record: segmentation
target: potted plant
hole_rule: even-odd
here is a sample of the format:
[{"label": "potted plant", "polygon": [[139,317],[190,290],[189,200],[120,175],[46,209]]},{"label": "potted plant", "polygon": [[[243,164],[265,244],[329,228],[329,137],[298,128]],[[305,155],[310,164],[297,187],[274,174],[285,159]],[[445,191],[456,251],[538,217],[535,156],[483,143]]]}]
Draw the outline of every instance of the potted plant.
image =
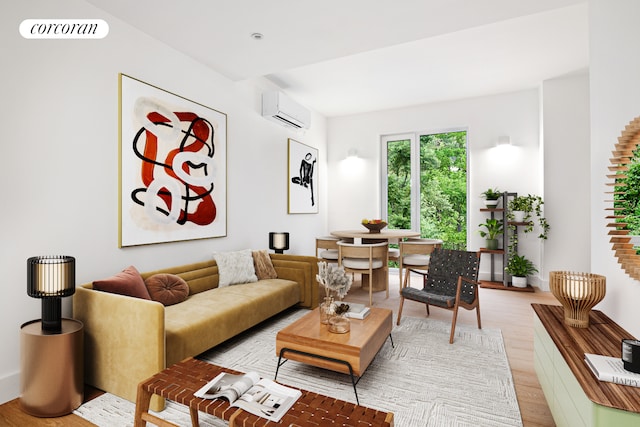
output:
[{"label": "potted plant", "polygon": [[519,223],[524,223],[524,227],[523,231],[526,233],[533,231],[534,227],[534,223],[532,220],[532,216],[534,213],[541,230],[538,237],[546,241],[550,227],[546,219],[542,214],[542,205],[544,204],[543,199],[539,196],[529,194],[525,196],[517,196],[510,200],[508,204],[508,211],[507,215],[509,219]]},{"label": "potted plant", "polygon": [[498,241],[497,236],[503,233],[504,229],[502,220],[494,219],[486,219],[485,223],[479,224],[479,227],[483,227],[487,230],[479,230],[479,234],[486,239],[486,245],[487,249],[493,250],[498,249]]},{"label": "potted plant", "polygon": [[527,276],[528,276],[538,271],[534,264],[523,255],[514,254],[510,257],[504,271],[513,276],[512,281],[513,286],[516,287],[523,288],[527,286]]},{"label": "potted plant", "polygon": [[490,188],[481,193],[481,197],[485,198],[485,206],[488,208],[496,208],[499,202],[499,200],[502,195],[502,193],[497,189]]}]

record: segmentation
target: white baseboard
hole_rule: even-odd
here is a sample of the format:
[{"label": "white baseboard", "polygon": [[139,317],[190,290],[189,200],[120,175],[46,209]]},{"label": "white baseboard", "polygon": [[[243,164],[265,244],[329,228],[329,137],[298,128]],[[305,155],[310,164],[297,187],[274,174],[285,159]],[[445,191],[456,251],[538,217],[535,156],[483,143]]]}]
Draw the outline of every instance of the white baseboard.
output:
[{"label": "white baseboard", "polygon": [[19,397],[20,393],[20,372],[15,372],[17,373],[0,378],[0,404],[4,403]]}]

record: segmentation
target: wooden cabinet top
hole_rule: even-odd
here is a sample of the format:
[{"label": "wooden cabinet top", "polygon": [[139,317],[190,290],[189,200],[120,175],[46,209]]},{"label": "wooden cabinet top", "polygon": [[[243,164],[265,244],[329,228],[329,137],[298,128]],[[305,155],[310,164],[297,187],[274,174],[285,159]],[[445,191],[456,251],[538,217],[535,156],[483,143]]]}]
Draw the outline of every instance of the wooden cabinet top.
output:
[{"label": "wooden cabinet top", "polygon": [[590,314],[590,328],[575,328],[564,324],[564,312],[562,306],[535,304],[531,304],[535,312],[587,396],[591,401],[597,404],[627,411],[640,413],[640,388],[599,381],[592,373],[584,361],[584,354],[589,353],[621,358],[621,339],[633,339],[634,337],[603,313],[597,310],[592,310]]}]

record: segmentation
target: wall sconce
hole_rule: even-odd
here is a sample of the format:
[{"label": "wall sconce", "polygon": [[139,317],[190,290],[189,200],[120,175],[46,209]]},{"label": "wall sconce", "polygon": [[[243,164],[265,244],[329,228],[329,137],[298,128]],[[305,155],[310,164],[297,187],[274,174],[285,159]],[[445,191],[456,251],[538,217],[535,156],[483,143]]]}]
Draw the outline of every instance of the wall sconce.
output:
[{"label": "wall sconce", "polygon": [[75,258],[68,256],[40,256],[28,258],[27,263],[27,292],[29,296],[42,299],[42,331],[51,334],[57,334],[61,332],[61,298],[73,295],[75,291]]},{"label": "wall sconce", "polygon": [[549,273],[550,289],[553,295],[557,298],[564,308],[564,320],[567,325],[578,328],[585,328],[589,327],[589,311],[604,298],[606,291],[606,278],[600,275],[588,273],[582,273],[563,271],[553,271]]},{"label": "wall sconce", "polygon": [[275,253],[283,254],[284,250],[289,250],[289,232],[269,232],[269,248],[275,251]]},{"label": "wall sconce", "polygon": [[497,141],[496,146],[511,145],[511,141],[510,136],[506,135],[502,135],[504,136],[499,136]]}]

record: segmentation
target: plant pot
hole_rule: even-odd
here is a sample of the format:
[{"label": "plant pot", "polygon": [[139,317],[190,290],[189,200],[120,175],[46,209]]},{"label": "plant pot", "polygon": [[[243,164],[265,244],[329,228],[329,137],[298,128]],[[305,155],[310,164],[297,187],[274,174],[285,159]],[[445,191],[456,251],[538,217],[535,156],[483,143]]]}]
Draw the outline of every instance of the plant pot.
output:
[{"label": "plant pot", "polygon": [[527,286],[527,277],[512,276],[512,284],[514,287],[521,288],[526,288]]},{"label": "plant pot", "polygon": [[497,239],[486,239],[486,248],[489,250],[497,250],[498,248],[499,240]]},{"label": "plant pot", "polygon": [[493,209],[491,208],[496,208],[499,202],[499,199],[485,199],[484,201],[486,208]]},{"label": "plant pot", "polygon": [[523,211],[513,211],[514,221],[517,222],[524,222],[525,212]]}]

